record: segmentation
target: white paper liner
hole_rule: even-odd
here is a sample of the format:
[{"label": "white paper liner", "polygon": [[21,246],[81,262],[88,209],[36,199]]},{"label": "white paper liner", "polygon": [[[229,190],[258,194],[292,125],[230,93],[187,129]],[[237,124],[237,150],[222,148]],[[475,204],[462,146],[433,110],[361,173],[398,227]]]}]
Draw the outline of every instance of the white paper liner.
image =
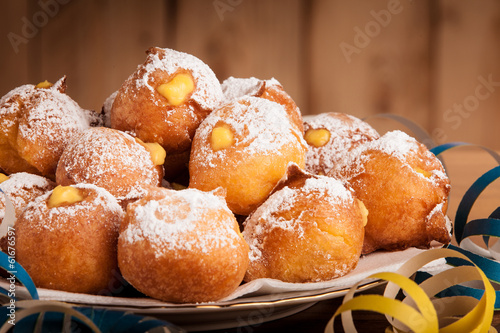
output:
[{"label": "white paper liner", "polygon": [[[198,306],[202,305],[223,306],[240,303],[260,301],[270,301],[284,299],[291,297],[320,294],[337,290],[347,289],[356,283],[375,273],[382,272],[394,272],[409,259],[426,250],[413,248],[402,251],[390,252],[377,252],[361,257],[357,267],[345,276],[328,281],[313,283],[288,283],[273,279],[258,279],[241,285],[230,295],[217,302],[194,304],[179,304],[169,303],[150,298],[133,298],[114,296],[104,296],[74,293],[48,289],[38,288],[40,300],[53,300],[86,305],[102,305],[114,307],[155,308],[168,308]],[[15,293],[20,297],[26,297],[27,293],[22,286]],[[9,283],[5,280],[0,280],[0,286],[6,288]]]}]

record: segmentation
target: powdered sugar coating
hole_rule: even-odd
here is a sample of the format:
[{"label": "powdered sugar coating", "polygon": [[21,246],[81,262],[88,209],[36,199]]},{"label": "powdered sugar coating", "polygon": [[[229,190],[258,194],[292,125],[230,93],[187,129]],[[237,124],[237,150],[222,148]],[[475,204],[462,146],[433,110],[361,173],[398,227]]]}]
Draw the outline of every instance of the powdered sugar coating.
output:
[{"label": "powdered sugar coating", "polygon": [[[144,199],[131,205],[127,211],[132,221],[120,235],[120,239],[129,244],[147,240],[152,246],[157,258],[169,253],[180,251],[198,251],[204,254],[208,254],[214,249],[225,248],[229,251],[241,243],[241,237],[235,227],[236,221],[224,200],[210,192],[205,192],[194,189],[187,189],[179,191],[164,189],[165,196],[159,200],[149,199],[144,203]],[[213,212],[220,210],[226,212],[231,218],[221,219],[216,221],[206,218],[212,216]]]},{"label": "powdered sugar coating", "polygon": [[331,112],[314,115],[309,115],[303,117],[305,131],[311,130],[326,129],[330,132],[330,139],[324,146],[318,147],[309,144],[306,154],[306,171],[316,174],[321,174],[326,175],[332,170],[339,161],[343,160],[350,151],[362,143],[380,138],[378,132],[367,123],[353,116],[345,114]]},{"label": "powdered sugar coating", "polygon": [[0,221],[3,220],[5,212],[5,195],[9,198],[13,204],[17,217],[21,213],[24,208],[36,197],[45,193],[54,187],[54,183],[45,177],[23,172],[19,173],[11,174],[8,179],[0,184],[0,189],[4,193],[0,192]]},{"label": "powdered sugar coating", "polygon": [[234,100],[244,96],[256,96],[260,90],[264,86],[281,86],[280,82],[274,78],[267,80],[261,80],[257,78],[253,77],[247,78],[236,78],[231,76],[222,82],[221,86],[225,99],[228,101]]},{"label": "powdered sugar coating", "polygon": [[2,122],[0,134],[10,137],[9,141],[16,140],[17,144],[14,148],[20,156],[38,169],[41,173],[49,175],[55,168],[57,161],[65,146],[72,140],[73,136],[100,122],[98,116],[92,111],[82,109],[76,102],[63,92],[65,88],[64,77],[49,88],[36,88],[32,85],[24,85],[14,89],[0,99],[0,118]]},{"label": "powdered sugar coating", "polygon": [[[67,227],[67,221],[71,219],[75,219],[79,218],[81,222],[90,224],[93,223],[99,223],[113,230],[118,231],[120,222],[124,214],[123,210],[114,196],[104,189],[92,184],[78,184],[70,186],[80,189],[85,190],[93,195],[92,200],[85,200],[69,205],[65,205],[50,208],[47,203],[52,193],[52,190],[38,197],[28,205],[22,215],[23,220],[33,221],[29,227],[52,231]],[[119,217],[119,219],[111,220],[96,215],[96,207],[101,207],[105,212]]]},{"label": "powdered sugar coating", "polygon": [[[59,137],[65,135],[69,131],[74,129],[82,131],[88,128],[90,123],[94,123],[99,120],[94,113],[88,110],[83,109],[72,99],[67,95],[60,91],[62,82],[66,78],[62,78],[51,87],[46,89],[36,89],[34,85],[28,84],[15,88],[0,99],[0,116],[11,114],[18,114],[20,106],[24,109],[23,118],[19,120],[19,133],[24,137],[36,141],[39,136],[50,137]],[[17,99],[22,102],[22,106],[12,100]]]},{"label": "powdered sugar coating", "polygon": [[[251,261],[262,260],[262,255],[264,235],[270,233],[272,229],[277,228],[291,232],[295,237],[300,238],[304,237],[303,222],[301,216],[286,219],[281,216],[289,216],[288,212],[297,204],[297,200],[304,200],[304,196],[309,197],[313,200],[314,195],[319,196],[332,207],[351,205],[355,199],[353,193],[343,185],[343,183],[333,178],[325,176],[315,176],[306,180],[304,185],[299,189],[293,189],[286,186],[272,194],[245,222],[245,228],[242,234],[249,245],[250,249],[249,257]],[[337,212],[332,210],[331,214],[335,215]]]},{"label": "powdered sugar coating", "polygon": [[141,196],[146,192],[145,185],[159,185],[161,177],[159,170],[153,163],[149,152],[130,135],[120,131],[102,127],[96,127],[88,130],[79,135],[65,150],[61,157],[56,174],[57,181],[62,184],[73,183],[89,183],[103,187],[111,193],[120,201],[135,199]]},{"label": "powdered sugar coating", "polygon": [[[279,104],[262,98],[245,96],[226,104],[213,112],[201,123],[194,138],[202,142],[208,140],[214,127],[218,124],[223,123],[229,125],[234,135],[234,146],[239,148],[238,152],[242,157],[239,161],[244,162],[247,157],[259,154],[273,156],[281,154],[281,150],[285,145],[295,142],[305,148],[307,144],[303,139],[301,134],[288,120],[285,108]],[[200,149],[191,156],[196,159],[196,163],[205,167],[215,168],[214,160],[224,160],[227,153],[225,149],[214,151],[210,144],[196,146]]]},{"label": "powdered sugar coating", "polygon": [[410,157],[419,155],[417,153],[423,154],[423,158],[419,159],[426,165],[431,161],[438,161],[432,153],[426,149],[422,149],[422,145],[415,139],[402,131],[396,130],[385,133],[380,139],[364,143],[353,150],[337,165],[332,170],[329,175],[337,177],[348,174],[350,179],[364,172],[364,164],[370,157],[370,152],[375,151],[398,160],[406,167],[410,169],[420,177],[432,182],[436,182],[447,178],[440,163],[441,168],[439,169],[433,167],[425,170],[431,172],[432,177],[426,177],[421,173],[417,172],[408,162]]},{"label": "powdered sugar coating", "polygon": [[155,48],[153,52],[149,52],[144,67],[143,76],[135,79],[134,84],[136,88],[146,88],[150,93],[150,98],[158,105],[160,105],[156,102],[158,94],[155,87],[151,85],[151,74],[161,70],[169,75],[173,74],[181,69],[190,71],[196,83],[196,88],[190,98],[204,109],[214,109],[224,97],[218,80],[211,68],[199,59],[192,55],[171,49],[166,49]]}]

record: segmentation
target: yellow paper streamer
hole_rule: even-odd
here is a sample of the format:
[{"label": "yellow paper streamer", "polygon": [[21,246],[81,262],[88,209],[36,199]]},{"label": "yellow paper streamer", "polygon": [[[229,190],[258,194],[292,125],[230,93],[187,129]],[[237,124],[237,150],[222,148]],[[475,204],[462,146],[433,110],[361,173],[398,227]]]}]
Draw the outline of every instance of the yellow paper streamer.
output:
[{"label": "yellow paper streamer", "polygon": [[[493,319],[495,299],[495,290],[486,276],[477,266],[462,266],[451,268],[427,279],[419,285],[409,278],[425,265],[435,260],[449,257],[460,258],[472,263],[467,257],[456,251],[449,249],[434,249],[422,253],[409,260],[395,273],[390,272],[373,274],[368,279],[379,279],[389,281],[383,295],[361,295],[354,297],[357,288],[363,281],[353,286],[345,296],[343,303],[337,310],[326,326],[325,333],[334,333],[334,320],[340,314],[345,332],[357,332],[352,317],[352,310],[361,310],[377,312],[385,315],[390,325],[386,332],[445,333],[466,332],[489,333],[498,332],[491,325]],[[433,297],[438,293],[454,285],[477,280],[482,281],[485,292],[479,300],[472,297],[459,295],[441,298]],[[407,296],[402,300],[395,299],[401,289]]]}]

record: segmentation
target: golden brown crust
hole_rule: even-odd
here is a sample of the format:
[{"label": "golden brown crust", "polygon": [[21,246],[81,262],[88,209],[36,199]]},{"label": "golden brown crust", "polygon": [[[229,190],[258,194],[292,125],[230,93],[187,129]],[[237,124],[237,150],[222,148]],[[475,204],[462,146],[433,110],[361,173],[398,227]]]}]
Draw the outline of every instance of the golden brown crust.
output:
[{"label": "golden brown crust", "polygon": [[360,257],[364,234],[363,217],[357,199],[339,182],[331,178],[311,175],[302,172],[297,168],[293,168],[290,175],[280,185],[276,190],[245,222],[243,234],[250,246],[250,264],[245,277],[245,282],[260,278],[273,278],[288,282],[298,283],[324,281],[339,277],[355,268]]},{"label": "golden brown crust", "polygon": [[[364,255],[380,249],[393,251],[405,249],[409,247],[418,247],[429,248],[432,239],[445,244],[450,242],[450,232],[447,220],[445,216],[447,199],[450,189],[449,181],[439,160],[427,150],[424,145],[412,140],[409,144],[414,148],[403,156],[388,153],[379,147],[376,142],[361,151],[359,156],[353,159],[354,163],[342,169],[340,173],[336,175],[346,179],[355,192],[357,197],[364,203],[369,212],[363,251]],[[395,141],[410,138],[398,135],[393,144],[408,144]]]},{"label": "golden brown crust", "polygon": [[333,112],[304,116],[304,131],[326,129],[330,134],[329,140],[323,145],[318,147],[308,142],[308,150],[306,154],[306,170],[314,174],[327,175],[349,152],[365,142],[376,140],[380,137],[376,130],[367,123],[351,115]]},{"label": "golden brown crust", "polygon": [[[284,108],[280,105],[262,98],[252,97],[243,97],[242,99],[226,104],[212,113],[202,124],[198,130],[194,139],[189,166],[190,176],[190,187],[208,191],[221,186],[227,190],[227,200],[229,208],[236,214],[247,215],[260,205],[266,198],[276,184],[286,172],[289,163],[294,162],[303,168],[306,147],[300,132],[288,121]],[[211,141],[212,129],[220,124],[226,124],[234,134],[234,144],[219,151],[213,151]]]},{"label": "golden brown crust", "polygon": [[245,96],[250,96],[263,98],[277,103],[284,106],[287,114],[290,120],[302,134],[304,130],[302,116],[299,108],[289,94],[285,91],[283,87],[276,79],[262,80],[255,78],[238,78],[230,77],[221,84],[228,100],[235,99]]},{"label": "golden brown crust", "polygon": [[90,126],[98,123],[98,116],[93,111],[83,110],[69,97],[64,93],[66,85],[64,77],[53,86],[49,88],[36,88],[32,85],[25,85],[12,90],[0,100],[0,169],[7,173],[26,172],[39,174],[53,179],[58,160],[65,146],[70,142],[73,137]]},{"label": "golden brown crust", "polygon": [[[228,295],[238,287],[242,280],[248,265],[248,246],[239,233],[238,225],[234,216],[227,208],[223,202],[212,194],[194,190],[176,191],[158,188],[151,189],[148,196],[128,206],[126,217],[121,229],[118,247],[119,266],[123,275],[135,288],[149,296],[166,301],[180,303],[190,303],[216,301]],[[151,213],[156,217],[151,220],[146,219],[141,210],[148,205],[155,207]],[[170,209],[178,210],[179,214],[171,216],[164,212]],[[155,235],[149,233],[150,225],[154,223]],[[191,202],[187,197],[195,197],[195,202]],[[197,218],[190,219],[190,215]]]},{"label": "golden brown crust", "polygon": [[105,189],[115,196],[124,207],[129,201],[140,198],[145,192],[145,187],[150,185],[159,186],[163,177],[163,166],[154,165],[149,152],[131,136],[118,130],[102,127],[96,127],[88,130],[79,135],[72,143],[67,146],[61,157],[57,168],[56,179],[58,184],[65,185],[84,183],[94,184]]},{"label": "golden brown crust", "polygon": [[16,223],[16,258],[19,262],[29,273],[37,287],[84,293],[98,293],[107,288],[113,276],[118,271],[116,257],[116,248],[119,225],[123,216],[123,212],[113,197],[108,193],[91,185],[77,185],[85,197],[84,201],[63,207],[51,208],[47,206],[48,195],[41,196],[22,213]]},{"label": "golden brown crust", "polygon": [[[156,142],[163,146],[168,154],[174,154],[181,153],[189,149],[196,129],[203,119],[209,114],[222,98],[222,93],[219,82],[211,70],[198,59],[190,55],[171,50],[156,48],[152,48],[147,51],[147,59],[124,83],[118,91],[111,108],[110,114],[111,126],[117,129],[134,133],[137,137],[146,142]],[[167,100],[155,89],[162,84],[171,81],[174,76],[182,73],[190,75],[194,81],[194,91],[188,95],[185,102],[177,106],[170,105]],[[174,57],[179,59],[170,61],[169,59]]]}]

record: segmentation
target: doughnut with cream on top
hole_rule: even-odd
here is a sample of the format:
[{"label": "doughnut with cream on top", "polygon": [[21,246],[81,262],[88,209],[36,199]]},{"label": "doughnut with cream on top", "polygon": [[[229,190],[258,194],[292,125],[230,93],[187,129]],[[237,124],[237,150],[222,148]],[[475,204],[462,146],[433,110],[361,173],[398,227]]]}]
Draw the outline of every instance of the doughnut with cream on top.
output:
[{"label": "doughnut with cream on top", "polygon": [[189,54],[169,49],[155,47],[148,49],[146,60],[123,84],[116,94],[112,103],[110,114],[111,127],[121,130],[130,132],[145,142],[157,142],[166,150],[167,155],[181,153],[189,149],[196,129],[202,120],[219,104],[223,97],[219,81],[211,69],[199,59]]},{"label": "doughnut with cream on top", "polygon": [[30,84],[25,85],[15,88],[0,99],[0,169],[7,173],[26,172],[39,174],[53,179],[58,161],[66,145],[78,134],[92,126],[100,124],[101,120],[96,113],[83,109],[65,93],[66,87],[65,76],[53,85],[45,81],[35,86]]},{"label": "doughnut with cream on top", "polygon": [[346,153],[364,142],[371,141],[379,138],[378,132],[367,123],[353,116],[341,113],[330,112],[314,115],[309,115],[304,117],[304,136],[309,148],[306,154],[306,165],[305,170],[314,174],[327,175],[332,168],[344,157]]},{"label": "doughnut with cream on top", "polygon": [[105,190],[89,183],[70,186],[58,186],[30,203],[19,217],[16,223],[16,259],[27,271],[37,287],[74,292],[96,294],[108,288],[113,277],[118,271],[116,255],[119,227],[123,218],[124,212],[114,197]]},{"label": "doughnut with cream on top", "polygon": [[229,208],[237,215],[248,215],[265,200],[273,188],[286,172],[288,164],[293,162],[304,168],[306,144],[300,131],[290,122],[284,107],[278,103],[262,98],[245,96],[221,106],[211,113],[199,127],[194,138],[189,165],[189,172],[190,176],[189,187],[207,191],[213,190],[218,187],[223,187],[227,192],[226,198]]}]

